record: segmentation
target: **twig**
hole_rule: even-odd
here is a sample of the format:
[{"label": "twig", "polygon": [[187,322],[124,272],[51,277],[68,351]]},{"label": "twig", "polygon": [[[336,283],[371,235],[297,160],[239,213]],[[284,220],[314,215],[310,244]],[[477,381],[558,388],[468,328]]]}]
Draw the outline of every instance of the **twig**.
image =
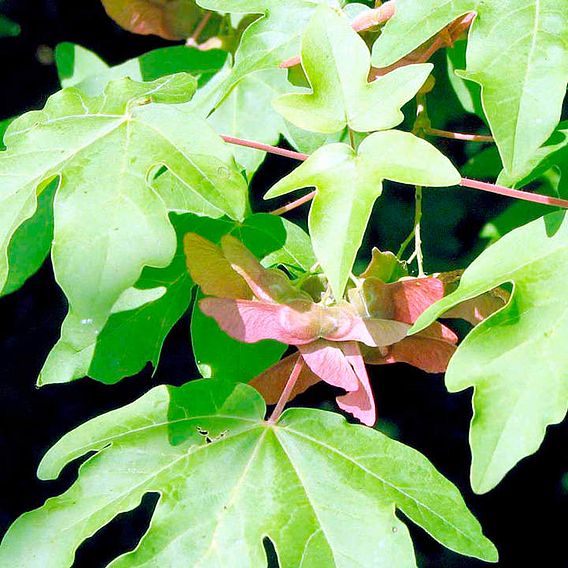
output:
[{"label": "twig", "polygon": [[487,135],[472,134],[460,133],[453,132],[432,128],[427,128],[423,131],[428,135],[445,138],[458,140],[478,142],[494,142],[493,136]]},{"label": "twig", "polygon": [[[513,189],[498,185],[467,178],[462,178],[458,185],[465,187],[476,189],[501,195],[516,199],[548,205],[568,209],[568,200],[538,194],[534,194],[519,190]],[[228,143],[251,148],[297,160],[304,161],[308,159],[309,155],[280,148],[248,140],[241,139],[229,136],[220,136]]]},{"label": "twig", "polygon": [[294,159],[301,161],[306,161],[309,157],[309,155],[265,144],[259,142],[222,135],[221,138],[226,142],[232,144],[250,148]]},{"label": "twig", "polygon": [[396,256],[400,260],[402,260],[402,257],[408,246],[414,239],[415,235],[415,229],[414,226],[411,232],[401,245],[398,252]]},{"label": "twig", "polygon": [[462,178],[460,184],[461,186],[489,192],[513,198],[552,206],[556,206],[568,209],[568,201],[563,199],[537,194],[533,194],[518,190],[502,186],[480,181],[467,178]]},{"label": "twig", "polygon": [[207,12],[200,21],[196,27],[192,35],[186,42],[186,46],[191,47],[198,47],[198,41],[201,34],[204,30],[210,19],[212,15],[212,12]]},{"label": "twig", "polygon": [[[366,11],[352,21],[351,26],[357,32],[361,32],[379,25],[389,20],[395,14],[395,0],[389,0],[384,4],[377,8]],[[281,68],[289,68],[301,63],[301,56],[294,56],[282,62],[279,66]]]},{"label": "twig", "polygon": [[422,186],[415,186],[415,215],[414,226],[415,246],[415,250],[418,268],[418,278],[424,277],[423,257],[421,233],[422,205]]},{"label": "twig", "polygon": [[293,210],[312,200],[316,194],[315,190],[302,197],[284,206],[270,212],[271,214],[276,215],[281,215]]},{"label": "twig", "polygon": [[300,354],[296,362],[288,380],[274,409],[273,412],[268,420],[268,422],[273,424],[278,420],[282,413],[286,404],[288,401],[303,368],[304,362],[302,357]]}]

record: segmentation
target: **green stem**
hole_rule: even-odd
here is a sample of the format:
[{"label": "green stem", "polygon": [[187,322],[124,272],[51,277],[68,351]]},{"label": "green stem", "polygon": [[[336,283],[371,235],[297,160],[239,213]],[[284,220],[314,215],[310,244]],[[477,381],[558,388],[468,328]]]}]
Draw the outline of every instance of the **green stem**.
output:
[{"label": "green stem", "polygon": [[354,134],[351,128],[348,125],[347,129],[348,129],[349,138],[351,147],[355,150],[355,143]]},{"label": "green stem", "polygon": [[422,208],[422,186],[416,186],[415,195],[415,212],[414,229],[415,249],[418,268],[418,277],[424,277],[425,275],[423,265],[423,256],[422,245],[421,230]]},{"label": "green stem", "polygon": [[401,245],[397,254],[397,258],[401,261],[403,255],[410,243],[414,240],[415,234],[415,229],[413,226],[413,228],[409,235],[408,236]]}]

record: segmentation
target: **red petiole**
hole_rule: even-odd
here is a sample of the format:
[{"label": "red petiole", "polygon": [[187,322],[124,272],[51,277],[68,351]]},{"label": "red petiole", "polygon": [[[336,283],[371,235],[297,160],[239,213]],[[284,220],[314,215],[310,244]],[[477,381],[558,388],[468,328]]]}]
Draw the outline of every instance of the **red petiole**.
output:
[{"label": "red petiole", "polygon": [[[523,191],[481,181],[466,178],[462,178],[459,186],[471,188],[521,200],[564,208],[568,209],[568,200],[537,194],[528,193]],[[305,161],[309,158],[308,154],[301,153],[276,147],[258,142],[229,136],[220,136],[228,143],[246,147],[282,156],[301,161]],[[315,192],[313,192],[273,212],[278,215],[285,213],[309,201],[315,196]]]}]

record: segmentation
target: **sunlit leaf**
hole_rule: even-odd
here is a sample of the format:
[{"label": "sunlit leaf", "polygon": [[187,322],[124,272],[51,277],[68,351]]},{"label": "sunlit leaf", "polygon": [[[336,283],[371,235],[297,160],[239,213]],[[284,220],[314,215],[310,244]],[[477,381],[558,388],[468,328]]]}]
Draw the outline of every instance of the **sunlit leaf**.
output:
[{"label": "sunlit leaf", "polygon": [[[148,175],[162,164],[186,183],[187,187],[221,214],[242,218],[246,205],[246,185],[236,168],[229,150],[203,121],[193,116],[182,103],[191,96],[196,83],[190,76],[181,74],[151,83],[136,83],[128,79],[110,83],[102,97],[89,99],[74,88],[64,90],[50,99],[43,111],[29,113],[12,123],[5,136],[7,150],[0,154],[0,168],[3,178],[0,215],[0,241],[3,251],[0,266],[0,282],[4,289],[13,260],[9,250],[29,226],[26,222],[36,214],[38,199],[54,179],[59,179],[53,206],[55,223],[52,256],[56,277],[70,302],[70,313],[63,326],[62,337],[55,351],[72,355],[74,362],[59,367],[49,360],[41,380],[45,382],[59,382],[87,374],[96,341],[120,296],[137,282],[145,265],[160,268],[170,265],[176,249],[176,235],[168,217],[168,207],[163,198],[150,187]],[[46,239],[26,240],[39,258],[45,249]]]},{"label": "sunlit leaf", "polygon": [[507,175],[516,179],[530,173],[530,160],[551,134],[559,121],[568,78],[568,44],[565,39],[568,26],[568,0],[470,0],[417,2],[413,0],[397,0],[395,17],[391,19],[374,47],[373,63],[381,68],[392,64],[426,41],[455,19],[469,12],[478,13],[470,30],[467,54],[467,66],[462,76],[481,85],[483,105],[492,131],[497,143]]},{"label": "sunlit leaf", "polygon": [[312,93],[288,94],[274,100],[274,106],[287,120],[304,129],[324,133],[338,132],[347,126],[353,130],[363,132],[393,128],[402,122],[404,118],[400,108],[412,98],[423,84],[433,68],[431,64],[406,66],[368,83],[370,68],[370,54],[364,42],[352,28],[346,17],[329,8],[322,7],[316,12],[304,33],[302,41],[302,64],[311,85]]},{"label": "sunlit leaf", "polygon": [[275,425],[264,421],[265,406],[260,396],[251,387],[204,379],[179,388],[157,387],[130,405],[94,419],[65,436],[43,459],[38,474],[43,479],[55,479],[68,462],[94,451],[81,468],[77,481],[63,495],[50,499],[43,507],[22,516],[10,528],[0,548],[0,564],[30,568],[62,568],[72,566],[76,548],[120,513],[136,508],[146,493],[161,494],[149,528],[136,549],[111,562],[111,567],[174,566],[264,566],[267,562],[262,540],[267,536],[273,541],[281,568],[376,566],[416,567],[416,562],[407,527],[395,514],[395,507],[450,549],[490,561],[498,559],[494,546],[485,538],[457,490],[422,455],[372,429],[351,425],[338,415],[316,410],[288,409]]},{"label": "sunlit leaf", "polygon": [[483,253],[464,273],[457,290],[430,308],[416,323],[414,330],[421,330],[456,305],[507,282],[514,282],[513,293],[507,306],[477,326],[466,338],[451,361],[446,376],[446,384],[452,393],[474,386],[474,415],[471,426],[472,466],[472,485],[475,491],[482,493],[491,490],[519,460],[536,451],[544,438],[546,426],[562,421],[568,408],[568,355],[565,347],[568,336],[568,321],[566,305],[566,281],[568,277],[568,226],[563,213],[553,213],[509,233]]},{"label": "sunlit leaf", "polygon": [[388,179],[402,183],[435,186],[447,186],[457,184],[461,178],[449,160],[428,143],[408,133],[397,131],[376,132],[365,139],[356,152],[346,144],[328,144],[317,151],[302,165],[270,189],[264,198],[272,198],[306,187],[315,186],[318,192],[310,210],[309,225],[315,253],[329,280],[336,298],[341,298],[364,234],[374,202],[382,194],[382,179]]}]

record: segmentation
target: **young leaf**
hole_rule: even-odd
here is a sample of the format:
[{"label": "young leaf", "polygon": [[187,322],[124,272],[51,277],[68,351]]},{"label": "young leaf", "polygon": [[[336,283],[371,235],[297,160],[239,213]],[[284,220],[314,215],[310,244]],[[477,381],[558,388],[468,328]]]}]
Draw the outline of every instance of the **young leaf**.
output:
[{"label": "young leaf", "polygon": [[19,518],[10,528],[0,548],[0,565],[33,568],[64,568],[72,565],[76,547],[122,512],[136,508],[145,494],[155,491],[161,495],[148,530],[136,548],[111,562],[113,568],[150,566],[234,566],[263,566],[266,562],[263,540],[267,535],[274,544],[281,568],[310,567],[392,566],[410,568],[417,566],[406,526],[394,515],[395,507],[453,551],[495,562],[498,554],[466,507],[457,489],[420,454],[372,429],[351,425],[338,415],[317,410],[297,409],[287,411],[275,425],[264,421],[265,406],[259,394],[247,385],[205,380],[192,382],[180,388],[157,387],[132,404],[92,420],[66,435],[43,459],[38,472],[41,479],[55,479],[68,462],[95,451],[81,467],[78,479],[64,495],[50,499],[44,506]]},{"label": "young leaf", "polygon": [[481,85],[483,106],[498,146],[507,175],[517,179],[530,173],[529,161],[552,133],[560,118],[568,77],[568,45],[565,40],[568,27],[568,3],[564,0],[471,0],[416,2],[412,0],[397,0],[396,14],[389,22],[373,49],[373,65],[383,68],[397,61],[430,38],[455,19],[469,12],[476,12],[477,16],[471,28],[467,53],[467,67],[462,76]]},{"label": "young leaf", "polygon": [[309,94],[286,94],[274,100],[274,107],[288,120],[300,128],[327,134],[338,132],[347,126],[353,130],[363,132],[393,128],[402,122],[404,118],[400,108],[411,99],[425,82],[432,69],[432,64],[404,66],[368,84],[367,80],[370,70],[370,54],[364,41],[352,28],[347,18],[331,8],[322,7],[314,15],[303,36],[302,43],[302,64],[313,91]]},{"label": "young leaf", "polygon": [[247,382],[280,360],[285,351],[287,346],[272,340],[266,340],[252,344],[235,340],[222,330],[214,319],[205,315],[199,307],[199,301],[204,295],[199,295],[193,309],[191,324],[191,332],[192,346],[196,364],[201,375],[207,378],[222,378],[229,381],[240,382]]},{"label": "young leaf", "polygon": [[[178,216],[172,215],[172,223],[178,235],[178,249],[170,265],[165,268],[145,268],[135,286],[125,291],[112,308],[110,317],[100,333],[91,339],[92,343],[85,344],[83,349],[88,350],[92,357],[87,372],[89,377],[110,384],[137,373],[150,361],[155,369],[159,362],[162,346],[171,329],[187,309],[190,302],[193,283],[186,269],[182,235],[194,228],[196,218],[190,215]],[[74,361],[77,354],[61,341],[51,352],[42,370],[39,380],[40,384],[66,382],[80,377],[74,371]]]},{"label": "young leaf", "polygon": [[[215,320],[204,315],[196,301],[193,311],[191,327],[192,344],[197,366],[203,377],[222,377],[226,380],[247,382],[279,360],[287,347],[274,341],[265,341],[255,344],[247,344],[233,339],[222,330]],[[243,223],[232,227],[226,225],[225,231],[220,230],[214,235],[201,229],[200,234],[218,241],[223,232],[235,235],[267,266],[284,265],[298,271],[306,272],[315,264],[315,260],[308,235],[301,229],[287,220],[268,214],[256,214],[246,218]],[[196,280],[201,281],[200,268],[206,270],[205,279],[215,285],[214,290],[204,285],[203,292],[208,295],[221,295],[227,297],[250,297],[250,292],[244,280],[234,272],[227,260],[223,258],[230,273],[219,272],[219,267],[213,270],[214,257],[204,262],[204,253],[198,254],[195,249],[196,245],[195,241],[187,245],[189,269],[197,274]],[[230,289],[226,286],[235,276],[238,280]]]},{"label": "young leaf", "polygon": [[309,186],[315,186],[318,190],[309,214],[309,226],[315,253],[329,280],[336,299],[341,298],[367,225],[374,202],[381,195],[383,178],[403,183],[432,186],[448,186],[457,184],[461,178],[457,171],[445,156],[428,143],[408,133],[399,131],[375,132],[364,140],[356,153],[352,148],[344,144],[332,144],[324,146],[293,172],[271,188],[264,198],[272,198]]},{"label": "young leaf", "polygon": [[152,81],[168,75],[183,72],[189,73],[197,79],[199,88],[204,86],[214,74],[222,68],[227,58],[227,53],[220,50],[210,50],[204,51],[186,46],[179,46],[162,48],[151,51],[112,67],[108,65],[94,53],[76,44],[64,42],[58,45],[55,51],[56,64],[62,88],[75,86],[88,96],[96,96],[102,94],[107,83],[113,80],[128,77],[136,81]]},{"label": "young leaf", "polygon": [[344,0],[288,0],[284,2],[280,0],[197,0],[198,4],[206,9],[237,13],[262,14],[263,16],[250,25],[244,33],[235,57],[235,66],[233,72],[227,79],[221,91],[226,95],[238,81],[251,72],[276,67],[285,59],[299,53],[301,35],[317,8],[322,5],[330,6],[338,8],[345,3]]},{"label": "young leaf", "polygon": [[[228,96],[209,117],[208,121],[218,133],[251,140],[266,144],[273,145],[278,143],[281,133],[285,132],[286,126],[284,120],[271,106],[271,101],[278,95],[290,91],[292,87],[287,80],[285,71],[278,69],[269,69],[247,75],[238,83]],[[244,167],[247,173],[247,178],[251,178],[265,158],[265,152],[236,146],[233,149],[236,161]]]},{"label": "young leaf", "polygon": [[145,35],[153,34],[169,40],[187,39],[191,34],[201,15],[201,11],[192,0],[102,0],[107,14],[123,28],[134,33]]},{"label": "young leaf", "polygon": [[[136,83],[127,79],[108,84],[104,97],[89,99],[73,88],[64,90],[50,99],[44,111],[28,113],[13,123],[4,137],[9,148],[0,155],[0,169],[4,180],[1,193],[0,240],[3,249],[0,261],[0,286],[4,288],[10,267],[8,247],[36,211],[36,199],[54,178],[60,178],[54,205],[55,229],[52,255],[56,278],[69,299],[70,309],[58,348],[73,353],[75,361],[71,368],[60,369],[62,376],[84,376],[88,370],[96,340],[120,295],[137,282],[144,266],[164,267],[170,264],[176,248],[176,235],[168,217],[167,205],[151,188],[146,178],[155,167],[164,164],[207,202],[216,207],[219,215],[228,214],[241,219],[246,205],[246,185],[236,168],[229,150],[204,122],[193,116],[183,105],[165,104],[182,102],[190,96],[196,82],[189,76],[181,74],[149,84]],[[29,246],[44,247],[44,242],[39,241]]]},{"label": "young leaf", "polygon": [[417,322],[412,331],[422,330],[452,307],[507,282],[514,282],[513,294],[507,306],[487,319],[470,332],[451,361],[446,376],[446,383],[451,393],[475,386],[473,402],[475,411],[471,426],[472,468],[472,486],[476,492],[482,493],[491,490],[519,460],[537,450],[545,434],[546,427],[564,419],[568,406],[568,357],[566,347],[568,335],[568,320],[566,306],[566,280],[568,276],[568,224],[563,213],[553,213],[507,234],[483,253],[464,273],[457,290],[427,310]]}]

